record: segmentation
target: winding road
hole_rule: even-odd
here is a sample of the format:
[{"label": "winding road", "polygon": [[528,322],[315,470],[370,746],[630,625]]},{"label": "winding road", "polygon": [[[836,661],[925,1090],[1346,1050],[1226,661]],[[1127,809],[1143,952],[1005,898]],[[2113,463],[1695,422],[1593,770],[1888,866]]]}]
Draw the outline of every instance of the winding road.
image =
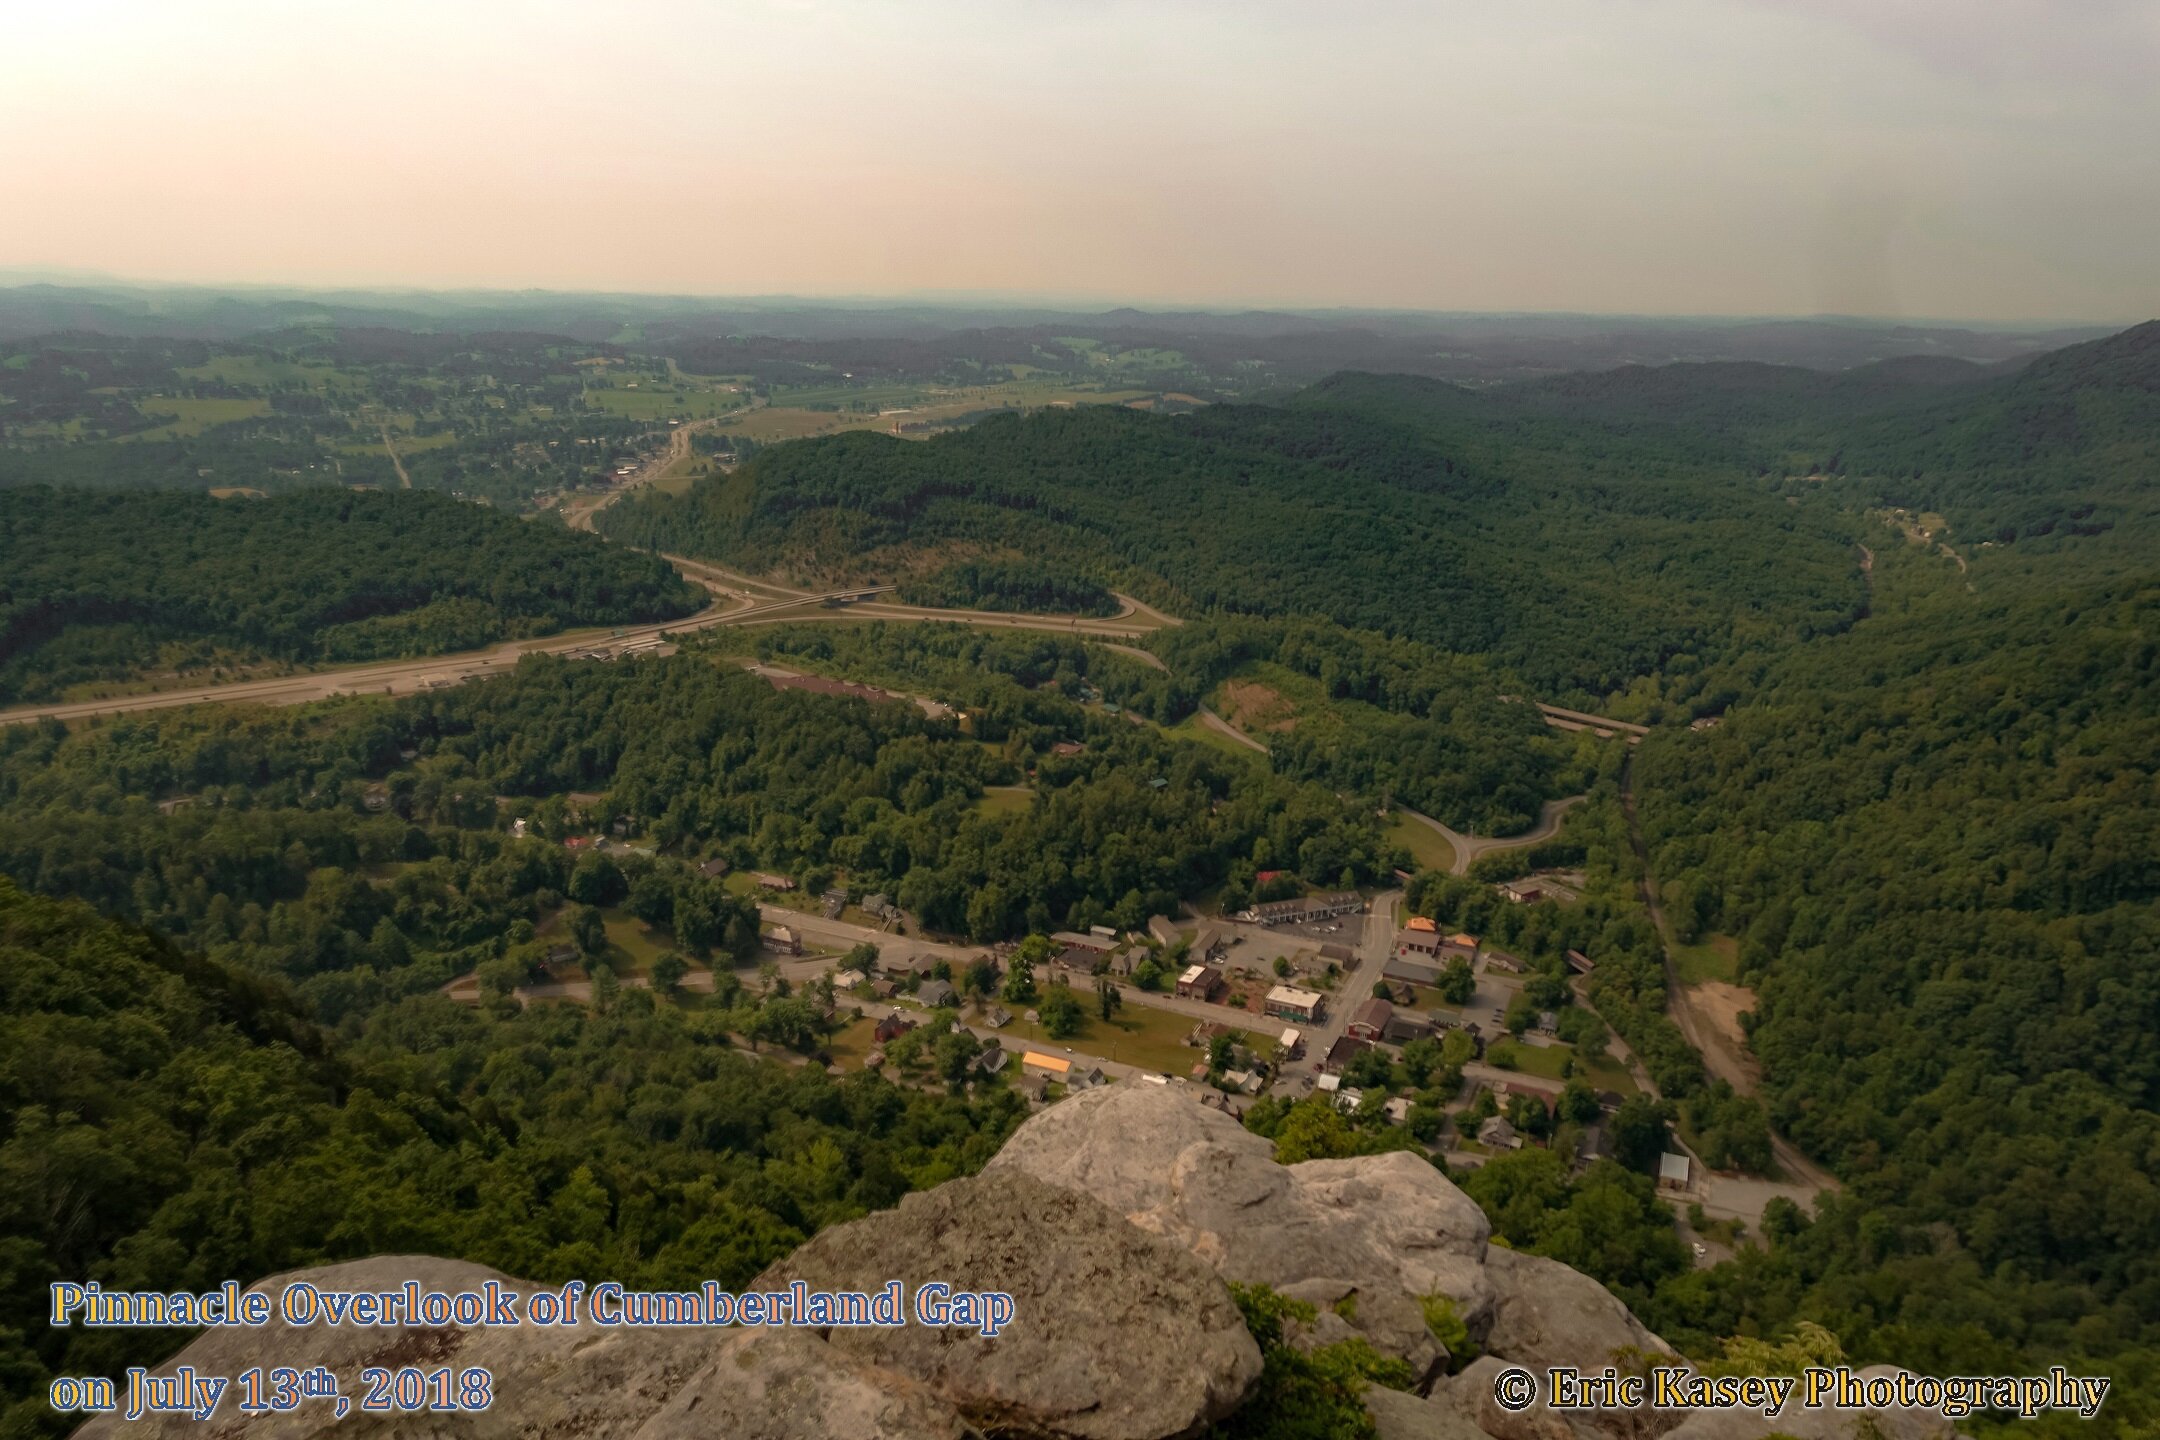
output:
[{"label": "winding road", "polygon": [[1097,638],[1137,639],[1153,631],[1159,613],[1123,595],[1120,615],[1106,618],[1042,616],[944,609],[876,601],[895,587],[868,584],[820,592],[803,591],[676,556],[664,556],[687,577],[720,595],[716,603],[690,616],[671,621],[610,629],[591,628],[433,657],[312,670],[289,675],[0,710],[0,726],[172,708],[204,703],[302,704],[352,694],[404,694],[507,673],[526,655],[623,646],[651,640],[666,641],[713,626],[859,620],[954,623],[993,628],[1016,628]]},{"label": "winding road", "polygon": [[1404,806],[1397,807],[1404,815],[1429,827],[1446,839],[1453,848],[1456,859],[1449,872],[1458,875],[1466,873],[1472,862],[1483,855],[1533,845],[1554,837],[1559,831],[1562,819],[1568,810],[1587,799],[1588,795],[1577,795],[1544,802],[1538,822],[1529,830],[1518,835],[1503,837],[1480,837],[1457,831],[1428,816]]}]

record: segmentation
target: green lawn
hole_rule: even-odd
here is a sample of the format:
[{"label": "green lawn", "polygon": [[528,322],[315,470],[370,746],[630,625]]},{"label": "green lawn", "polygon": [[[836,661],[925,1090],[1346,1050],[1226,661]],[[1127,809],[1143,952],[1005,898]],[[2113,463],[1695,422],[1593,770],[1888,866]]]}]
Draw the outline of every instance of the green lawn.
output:
[{"label": "green lawn", "polygon": [[1737,978],[1737,939],[1728,936],[1712,935],[1700,942],[1692,945],[1672,947],[1676,967],[1683,984],[1692,985],[1709,981],[1734,982]]},{"label": "green lawn", "polygon": [[1456,856],[1453,845],[1428,825],[1399,813],[1392,817],[1385,832],[1385,839],[1410,851],[1419,870],[1452,871]]},{"label": "green lawn", "polygon": [[852,1022],[833,1034],[827,1044],[834,1062],[845,1069],[861,1069],[869,1050],[875,1048],[874,1031],[876,1022],[868,1017]]},{"label": "green lawn", "polygon": [[1210,727],[1203,722],[1197,712],[1172,726],[1164,727],[1164,733],[1171,738],[1206,745],[1222,753],[1265,763],[1265,756]]},{"label": "green lawn", "polygon": [[1636,1082],[1626,1066],[1609,1055],[1594,1061],[1578,1061],[1577,1072],[1598,1089],[1612,1091],[1626,1098],[1639,1092]]},{"label": "green lawn", "polygon": [[1032,804],[1034,793],[1030,786],[991,786],[985,788],[984,794],[975,802],[975,813],[987,816],[999,816],[1025,813]]},{"label": "green lawn", "polygon": [[[654,960],[674,947],[673,937],[666,932],[649,927],[616,907],[601,907],[601,915],[609,943],[606,958],[619,977],[625,979],[645,974]],[[535,937],[555,944],[567,940],[569,935],[566,913],[570,907],[564,906],[539,924]],[[570,968],[558,978],[569,980],[589,978],[589,971],[581,964]]]},{"label": "green lawn", "polygon": [[1521,1074],[1556,1080],[1563,1079],[1562,1070],[1574,1053],[1572,1046],[1560,1045],[1545,1047],[1531,1045],[1525,1041],[1507,1041],[1515,1056],[1515,1062],[1511,1068]]},{"label": "green lawn", "polygon": [[655,959],[675,947],[673,937],[669,933],[650,927],[621,911],[609,907],[602,910],[612,960],[620,976],[643,975]]},{"label": "green lawn", "polygon": [[[1107,1025],[1098,1018],[1091,990],[1079,996],[1088,1007],[1081,1033],[1063,1040],[1051,1040],[1021,1015],[1001,1033],[1009,1040],[1062,1057],[1067,1046],[1080,1053],[1173,1075],[1185,1075],[1193,1064],[1206,1058],[1202,1051],[1182,1044],[1196,1022],[1190,1017],[1144,1004],[1129,997]],[[1263,1052],[1272,1045],[1276,1032],[1245,1031],[1243,1042]]]},{"label": "green lawn", "polygon": [[[391,441],[400,457],[423,451],[452,446],[458,441],[455,431],[446,430],[424,435],[417,435],[401,430],[394,425],[390,429]],[[333,448],[341,454],[389,456],[378,434],[374,439],[363,438],[339,443]]]}]

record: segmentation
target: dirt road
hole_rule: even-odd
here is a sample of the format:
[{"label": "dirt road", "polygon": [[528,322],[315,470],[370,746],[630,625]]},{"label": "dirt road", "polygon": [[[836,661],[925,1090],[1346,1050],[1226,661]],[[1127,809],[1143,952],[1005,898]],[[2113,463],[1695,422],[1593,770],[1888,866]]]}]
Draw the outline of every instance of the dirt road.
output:
[{"label": "dirt road", "polygon": [[1198,707],[1198,716],[1202,724],[1234,741],[1263,755],[1271,754],[1268,746],[1232,725],[1216,712],[1205,705]]},{"label": "dirt road", "polygon": [[385,449],[400,479],[403,489],[412,489],[412,483],[409,475],[394,447],[387,425],[381,425],[380,430]]},{"label": "dirt road", "polygon": [[[1632,756],[1622,770],[1621,796],[1630,840],[1641,871],[1640,894],[1659,935],[1668,997],[1668,1013],[1714,1077],[1728,1081],[1739,1093],[1753,1095],[1759,1087],[1760,1077],[1754,1057],[1734,1046],[1710,1018],[1699,1014],[1677,968],[1670,930],[1659,900],[1639,821],[1632,786]],[[1773,1129],[1770,1134],[1774,1159],[1786,1175],[1818,1191],[1839,1189],[1837,1178],[1808,1157]]]}]

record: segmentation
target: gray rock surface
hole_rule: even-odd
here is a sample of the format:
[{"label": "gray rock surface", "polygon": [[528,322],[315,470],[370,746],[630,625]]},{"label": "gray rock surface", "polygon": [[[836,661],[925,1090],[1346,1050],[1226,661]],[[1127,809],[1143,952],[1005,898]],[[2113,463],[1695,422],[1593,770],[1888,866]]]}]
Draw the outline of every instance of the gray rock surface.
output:
[{"label": "gray rock surface", "polygon": [[1374,1421],[1379,1440],[1488,1440],[1483,1432],[1461,1416],[1458,1410],[1440,1400],[1374,1386],[1369,1389],[1365,1397],[1367,1411]]},{"label": "gray rock surface", "polygon": [[[289,1413],[242,1416],[230,1391],[208,1423],[181,1416],[146,1417],[130,1424],[110,1415],[93,1420],[77,1432],[81,1440],[158,1437],[173,1440],[277,1440],[322,1434],[420,1437],[455,1434],[461,1440],[629,1437],[710,1362],[718,1331],[609,1329],[590,1325],[469,1329],[370,1329],[321,1325],[297,1328],[276,1321],[260,1329],[212,1329],[191,1342],[156,1372],[187,1364],[206,1374],[233,1376],[254,1365],[325,1366],[339,1376],[341,1393],[356,1398],[363,1394],[359,1373],[364,1367],[484,1367],[492,1372],[497,1403],[487,1411],[449,1415],[351,1414],[339,1423],[321,1405],[307,1404]],[[428,1257],[380,1256],[277,1276],[249,1288],[277,1296],[290,1281],[305,1279],[326,1290],[390,1290],[414,1279],[425,1289],[475,1290],[492,1278],[525,1293],[543,1288],[470,1263]]]},{"label": "gray rock surface", "polygon": [[1557,1261],[1493,1245],[1486,1254],[1486,1271],[1496,1296],[1492,1322],[1483,1344],[1488,1351],[1533,1368],[1564,1364],[1596,1368],[1612,1360],[1617,1352],[1631,1350],[1647,1355],[1670,1355],[1671,1348],[1639,1322],[1625,1306],[1599,1283]]},{"label": "gray rock surface", "polygon": [[1234,1410],[1260,1376],[1261,1357],[1221,1279],[1183,1248],[1130,1225],[1098,1202],[1016,1171],[955,1181],[905,1198],[897,1208],[822,1232],[762,1276],[754,1288],[775,1290],[799,1278],[815,1289],[875,1289],[894,1276],[914,1284],[943,1279],[958,1288],[1011,1293],[1019,1306],[1012,1324],[996,1337],[928,1326],[834,1329],[828,1342],[843,1354],[916,1378],[982,1428],[1090,1440],[1143,1440],[1194,1433]]},{"label": "gray rock surface", "polygon": [[1502,1408],[1494,1398],[1495,1379],[1518,1364],[1512,1358],[1483,1355],[1433,1392],[1432,1402],[1495,1440],[1597,1440],[1601,1437],[1621,1437],[1625,1440],[1647,1440],[1672,1426],[1676,1418],[1656,1412],[1609,1411],[1560,1413],[1546,1407],[1542,1393],[1528,1409],[1517,1412]]},{"label": "gray rock surface", "polygon": [[1354,1328],[1378,1347],[1428,1371],[1445,1356],[1426,1329],[1419,1297],[1445,1295],[1475,1335],[1491,1320],[1495,1295],[1484,1269],[1489,1225],[1481,1209],[1428,1163],[1404,1153],[1278,1166],[1270,1142],[1170,1087],[1122,1084],[1071,1098],[1028,1120],[985,1169],[986,1177],[1021,1173],[1098,1198],[1143,1229],[1165,1236],[1210,1263],[1231,1281],[1264,1283],[1293,1294],[1356,1294]]},{"label": "gray rock surface", "polygon": [[[1791,1436],[1798,1440],[1853,1440],[1863,1432],[1862,1420],[1888,1440],[1950,1440],[1956,1427],[1936,1411],[1899,1407],[1859,1412],[1803,1408],[1797,1395],[1772,1417],[1741,1411],[1694,1412],[1666,1435],[1666,1440],[1762,1440],[1772,1434]],[[1860,1367],[1860,1374],[1870,1377],[1893,1377],[1901,1373],[1896,1366],[1879,1365]]]},{"label": "gray rock surface", "polygon": [[807,1331],[741,1331],[722,1341],[712,1360],[636,1432],[635,1440],[834,1440],[858,1436],[868,1440],[964,1440],[977,1434],[954,1410],[917,1382],[842,1355]]},{"label": "gray rock surface", "polygon": [[[228,1395],[213,1418],[94,1419],[77,1433],[86,1440],[286,1440],[329,1434],[420,1440],[838,1440],[963,1440],[990,1431],[1047,1440],[1162,1440],[1195,1434],[1236,1408],[1259,1378],[1260,1357],[1223,1282],[1264,1282],[1315,1306],[1315,1320],[1291,1327],[1294,1343],[1320,1345],[1358,1335],[1422,1368],[1429,1396],[1370,1389],[1366,1403],[1383,1440],[1853,1440],[1870,1427],[1888,1440],[1953,1440],[1953,1426],[1930,1411],[1713,1413],[1504,1411],[1493,1399],[1493,1378],[1512,1366],[1602,1368],[1623,1350],[1661,1357],[1671,1352],[1599,1284],[1556,1262],[1489,1245],[1483,1213],[1437,1171],[1406,1154],[1278,1166],[1269,1143],[1176,1089],[1123,1084],[1071,1098],[1026,1122],[986,1170],[817,1236],[754,1283],[875,1291],[891,1278],[1013,1294],[1017,1314],[999,1336],[912,1323],[895,1329],[769,1330],[548,1327],[377,1330],[323,1326],[209,1330],[155,1372],[183,1364],[229,1376],[255,1365],[327,1366],[355,1396],[363,1366],[488,1367],[499,1401],[484,1413],[332,1416],[324,1406],[249,1419]],[[524,1294],[540,1288],[465,1262],[387,1255],[268,1279],[253,1288],[275,1295],[296,1278],[335,1290],[474,1289],[492,1278]],[[1484,1353],[1454,1376],[1426,1328],[1419,1297],[1447,1295]]]}]

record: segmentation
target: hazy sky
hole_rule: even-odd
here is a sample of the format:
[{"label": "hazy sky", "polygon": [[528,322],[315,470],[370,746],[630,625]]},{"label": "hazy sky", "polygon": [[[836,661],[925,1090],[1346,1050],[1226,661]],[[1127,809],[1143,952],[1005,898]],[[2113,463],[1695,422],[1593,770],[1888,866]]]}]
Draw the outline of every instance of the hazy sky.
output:
[{"label": "hazy sky", "polygon": [[1478,0],[1474,3],[1234,0],[795,0],[425,0],[15,0],[0,35],[0,267],[53,266],[194,281],[864,295],[971,292],[1071,299],[1681,313],[1858,313],[1951,318],[2136,320],[2160,311],[2160,0]]}]

